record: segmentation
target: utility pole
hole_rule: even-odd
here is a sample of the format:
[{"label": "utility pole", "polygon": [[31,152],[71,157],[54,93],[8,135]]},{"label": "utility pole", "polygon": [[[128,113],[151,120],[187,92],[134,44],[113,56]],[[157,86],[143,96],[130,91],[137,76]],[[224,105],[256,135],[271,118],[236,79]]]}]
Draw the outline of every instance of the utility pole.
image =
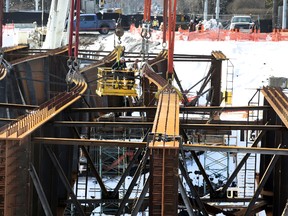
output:
[{"label": "utility pole", "polygon": [[272,27],[273,29],[278,28],[278,0],[273,0],[273,10],[272,23]]},{"label": "utility pole", "polygon": [[216,9],[215,7],[216,20],[219,20],[220,8],[220,0],[216,0]]},{"label": "utility pole", "polygon": [[282,29],[286,29],[287,28],[286,23],[287,9],[287,0],[283,0],[283,8],[282,23]]},{"label": "utility pole", "polygon": [[35,0],[35,11],[37,11],[38,13],[39,7],[39,0]]},{"label": "utility pole", "polygon": [[208,8],[208,0],[204,0],[204,12],[203,16],[204,20],[207,20]]},{"label": "utility pole", "polygon": [[[9,12],[9,7],[10,3],[9,0],[6,0],[6,8],[5,12]],[[1,2],[3,2],[2,0]],[[2,8],[2,10],[3,10],[3,9]]]}]

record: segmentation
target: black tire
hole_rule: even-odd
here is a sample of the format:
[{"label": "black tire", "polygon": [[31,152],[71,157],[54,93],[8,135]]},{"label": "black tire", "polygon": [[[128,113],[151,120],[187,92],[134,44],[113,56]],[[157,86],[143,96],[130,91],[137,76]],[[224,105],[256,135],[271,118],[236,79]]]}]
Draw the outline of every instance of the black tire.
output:
[{"label": "black tire", "polygon": [[104,26],[100,27],[100,31],[99,29],[100,34],[107,35],[109,32],[109,27],[107,26]]}]

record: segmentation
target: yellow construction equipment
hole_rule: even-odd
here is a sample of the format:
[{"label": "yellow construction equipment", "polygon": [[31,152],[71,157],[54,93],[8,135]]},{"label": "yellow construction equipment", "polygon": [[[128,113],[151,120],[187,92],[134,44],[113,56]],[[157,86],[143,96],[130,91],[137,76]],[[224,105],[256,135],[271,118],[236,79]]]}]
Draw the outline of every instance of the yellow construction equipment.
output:
[{"label": "yellow construction equipment", "polygon": [[96,93],[100,96],[108,95],[119,96],[137,96],[135,80],[135,72],[136,74],[137,70],[132,69],[114,70],[109,67],[100,67],[98,68],[97,81],[97,86]]}]

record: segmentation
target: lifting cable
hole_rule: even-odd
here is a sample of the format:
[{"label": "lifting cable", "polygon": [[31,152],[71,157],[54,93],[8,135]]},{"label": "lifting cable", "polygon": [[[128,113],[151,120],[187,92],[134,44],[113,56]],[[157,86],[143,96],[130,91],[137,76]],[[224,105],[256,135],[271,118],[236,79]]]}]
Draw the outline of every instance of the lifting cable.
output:
[{"label": "lifting cable", "polygon": [[116,23],[115,34],[118,38],[117,45],[113,47],[117,50],[116,55],[117,53],[116,57],[116,61],[119,61],[121,56],[123,56],[125,51],[125,47],[121,45],[122,41],[121,42],[121,38],[124,34],[124,30],[121,23],[122,19],[120,18],[119,17]]},{"label": "lifting cable", "polygon": [[73,54],[73,43],[74,23],[74,14],[75,0],[71,0],[70,15],[70,22],[69,37],[68,52],[69,58],[67,61],[67,65],[69,69],[69,70],[66,76],[66,81],[68,85],[72,83],[73,81],[79,77],[80,77],[79,70],[78,53],[79,47],[79,37],[80,17],[80,6],[81,2],[80,0],[76,0],[76,7],[75,32],[75,38],[74,57]]},{"label": "lifting cable", "polygon": [[142,49],[141,47],[142,61],[144,62],[148,60],[149,56],[149,41],[148,41],[151,37],[151,31],[152,31],[150,27],[151,27],[151,25],[150,21],[143,21],[142,26],[141,34],[142,40]]},{"label": "lifting cable", "polygon": [[142,55],[142,61],[141,66],[142,64],[142,63],[147,61],[149,57],[149,45],[148,41],[151,37],[151,31],[152,33],[151,24],[151,16],[150,18],[151,10],[151,0],[147,0],[145,1],[144,10],[144,14],[142,22],[142,31],[141,29],[142,45],[141,52],[140,52]]},{"label": "lifting cable", "polygon": [[124,34],[124,30],[121,23],[122,22],[122,18],[118,18],[117,22],[116,23],[115,34],[118,38],[118,42],[117,42],[120,46],[122,42],[121,43],[121,38]]}]

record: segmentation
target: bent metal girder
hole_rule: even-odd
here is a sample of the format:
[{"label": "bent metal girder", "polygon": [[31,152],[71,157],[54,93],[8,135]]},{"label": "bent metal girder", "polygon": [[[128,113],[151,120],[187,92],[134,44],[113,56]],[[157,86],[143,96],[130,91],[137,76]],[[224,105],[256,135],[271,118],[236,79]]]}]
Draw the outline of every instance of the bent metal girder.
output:
[{"label": "bent metal girder", "polygon": [[[75,85],[69,92],[64,92],[57,95],[32,111],[31,113],[19,117],[14,121],[0,128],[0,139],[5,140],[2,144],[2,156],[5,158],[1,162],[0,166],[4,169],[2,173],[1,184],[2,189],[0,195],[3,201],[0,211],[5,215],[18,215],[22,210],[22,213],[31,211],[27,205],[27,201],[23,192],[19,187],[24,183],[22,178],[18,177],[16,182],[14,179],[17,174],[18,170],[17,166],[22,167],[26,164],[24,155],[19,153],[23,148],[24,152],[30,150],[26,149],[26,145],[19,145],[19,142],[23,142],[34,131],[74,102],[81,98],[81,96],[86,90],[87,84],[80,75],[74,74],[73,81]],[[28,59],[24,60],[19,59],[18,64],[29,61]],[[32,60],[42,58],[42,54],[41,56],[33,56]],[[29,191],[28,187],[23,187],[23,190]],[[17,196],[18,202],[15,208],[15,202]],[[13,67],[18,63],[12,63]],[[22,194],[19,198],[19,193]]]}]

